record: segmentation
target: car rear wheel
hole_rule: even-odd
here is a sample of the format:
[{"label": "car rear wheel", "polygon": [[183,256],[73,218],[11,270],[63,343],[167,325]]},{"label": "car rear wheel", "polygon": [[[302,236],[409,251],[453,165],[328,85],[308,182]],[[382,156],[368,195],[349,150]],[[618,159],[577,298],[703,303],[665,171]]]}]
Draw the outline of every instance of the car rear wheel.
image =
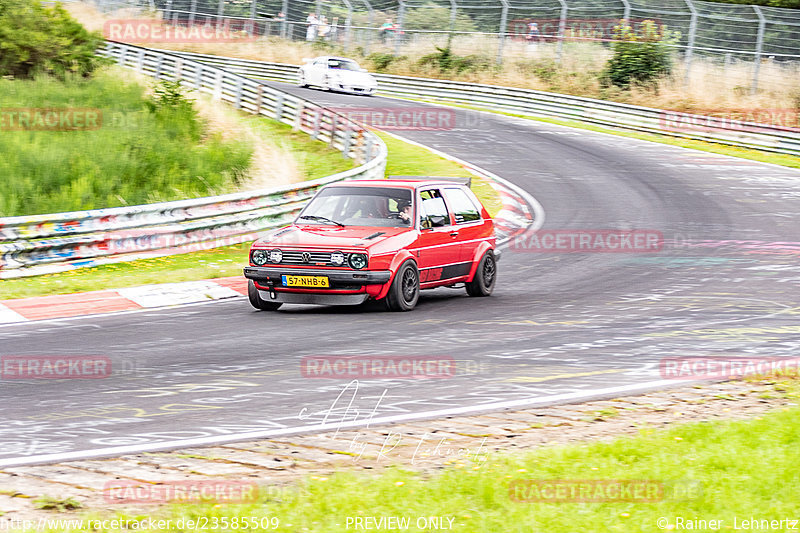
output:
[{"label": "car rear wheel", "polygon": [[386,305],[389,310],[394,311],[411,311],[416,305],[419,298],[419,274],[416,264],[411,260],[406,260],[400,267],[395,275],[393,282],[386,298]]},{"label": "car rear wheel", "polygon": [[261,298],[253,280],[248,280],[248,297],[252,306],[257,309],[267,311],[275,311],[281,307],[282,303],[266,301]]},{"label": "car rear wheel", "polygon": [[469,296],[481,297],[490,296],[495,285],[497,273],[496,266],[496,261],[492,250],[488,250],[481,259],[476,270],[475,276],[472,281],[465,284],[467,292]]}]

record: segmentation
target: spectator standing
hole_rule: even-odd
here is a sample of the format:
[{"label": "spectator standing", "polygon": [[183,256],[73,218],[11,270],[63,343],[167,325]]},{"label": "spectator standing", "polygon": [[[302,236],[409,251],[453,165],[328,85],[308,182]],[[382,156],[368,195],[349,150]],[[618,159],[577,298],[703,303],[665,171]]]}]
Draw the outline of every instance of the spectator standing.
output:
[{"label": "spectator standing", "polygon": [[316,15],[312,11],[308,16],[306,20],[307,24],[306,41],[314,41],[317,36],[319,22]]},{"label": "spectator standing", "polygon": [[395,34],[396,28],[391,18],[387,18],[383,25],[380,26],[379,32],[380,38],[383,43],[385,43],[391,39]]},{"label": "spectator standing", "polygon": [[318,33],[319,38],[324,40],[328,40],[331,31],[331,27],[326,16],[322,16],[319,22]]},{"label": "spectator standing", "polygon": [[531,22],[527,24],[528,31],[526,35],[526,40],[528,43],[528,47],[531,51],[537,49],[539,42],[541,38],[541,33],[538,26],[537,22]]}]

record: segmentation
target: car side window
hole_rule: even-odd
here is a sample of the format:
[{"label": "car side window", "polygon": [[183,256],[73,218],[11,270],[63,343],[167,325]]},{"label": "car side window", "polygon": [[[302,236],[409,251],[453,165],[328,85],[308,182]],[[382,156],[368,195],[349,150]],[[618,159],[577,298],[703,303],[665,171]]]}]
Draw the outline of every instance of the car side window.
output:
[{"label": "car side window", "polygon": [[421,220],[423,228],[427,228],[440,227],[450,225],[450,221],[449,214],[440,189],[428,189],[420,192],[421,201]]},{"label": "car side window", "polygon": [[453,212],[456,223],[458,224],[481,220],[481,216],[480,211],[469,196],[463,189],[457,188],[446,188],[445,192],[448,202]]}]

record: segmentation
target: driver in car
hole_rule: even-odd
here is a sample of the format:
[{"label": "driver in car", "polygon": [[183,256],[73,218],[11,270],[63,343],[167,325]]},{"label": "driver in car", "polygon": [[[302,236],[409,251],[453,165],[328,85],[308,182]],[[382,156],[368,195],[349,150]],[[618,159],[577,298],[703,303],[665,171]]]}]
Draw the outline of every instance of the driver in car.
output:
[{"label": "driver in car", "polygon": [[398,201],[398,206],[399,218],[404,222],[410,226],[412,222],[412,206],[410,201],[404,200]]}]

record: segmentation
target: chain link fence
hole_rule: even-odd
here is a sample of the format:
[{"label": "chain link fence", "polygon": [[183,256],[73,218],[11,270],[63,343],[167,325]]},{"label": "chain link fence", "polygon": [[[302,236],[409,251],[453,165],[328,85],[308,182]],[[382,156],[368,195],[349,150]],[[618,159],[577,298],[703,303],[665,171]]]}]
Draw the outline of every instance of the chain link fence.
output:
[{"label": "chain link fence", "polygon": [[238,24],[241,29],[255,35],[334,44],[348,51],[358,51],[366,55],[375,52],[396,55],[430,53],[448,45],[457,53],[491,55],[498,65],[515,58],[536,58],[560,62],[565,53],[608,54],[614,27],[624,20],[634,27],[649,19],[665,26],[678,37],[673,44],[687,83],[693,75],[694,62],[700,59],[712,62],[727,72],[748,67],[750,78],[736,83],[756,93],[765,69],[787,67],[795,69],[800,58],[800,10],[687,0],[95,0],[103,10],[134,6],[161,12],[163,18],[177,24]]}]

